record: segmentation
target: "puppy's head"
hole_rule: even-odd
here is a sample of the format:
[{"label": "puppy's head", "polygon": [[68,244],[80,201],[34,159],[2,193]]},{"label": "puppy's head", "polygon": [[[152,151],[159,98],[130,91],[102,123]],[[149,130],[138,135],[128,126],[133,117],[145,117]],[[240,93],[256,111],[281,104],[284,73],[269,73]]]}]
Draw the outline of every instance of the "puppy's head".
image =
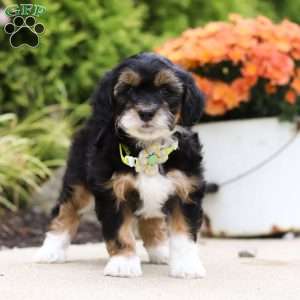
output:
[{"label": "puppy's head", "polygon": [[115,124],[116,128],[121,128],[129,135],[139,140],[148,141],[163,138],[169,136],[176,125],[191,126],[200,119],[204,103],[203,97],[201,93],[197,88],[190,74],[172,63],[168,60],[158,55],[150,53],[143,53],[129,58],[107,74],[102,81],[99,89],[96,93],[93,100],[95,117],[104,118],[110,116]]}]

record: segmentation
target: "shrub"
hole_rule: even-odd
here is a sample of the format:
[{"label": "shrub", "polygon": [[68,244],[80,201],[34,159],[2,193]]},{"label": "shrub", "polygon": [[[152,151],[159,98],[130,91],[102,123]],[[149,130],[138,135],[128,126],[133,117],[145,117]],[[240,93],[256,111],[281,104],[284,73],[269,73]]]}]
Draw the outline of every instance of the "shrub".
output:
[{"label": "shrub", "polygon": [[47,178],[51,173],[51,169],[63,165],[70,142],[70,137],[76,125],[83,115],[87,114],[86,108],[82,105],[74,109],[71,114],[66,115],[66,111],[57,106],[46,107],[42,110],[34,113],[20,121],[14,113],[9,113],[0,115],[0,205],[4,206],[10,209],[14,210],[21,206],[29,201],[32,190],[37,188],[39,184]]},{"label": "shrub", "polygon": [[32,145],[30,139],[17,136],[11,133],[10,127],[16,128],[16,116],[13,114],[5,114],[0,116],[0,131],[1,135],[0,142],[0,204],[12,210],[16,210],[19,205],[24,199],[28,199],[30,190],[37,187],[37,185],[41,180],[46,178],[50,173],[49,168],[36,157],[32,150]]},{"label": "shrub", "polygon": [[38,159],[30,152],[30,140],[23,138],[8,135],[0,139],[0,204],[12,210],[16,210],[22,200],[29,198],[29,190],[36,188],[41,179],[45,179],[50,174],[50,170]]},{"label": "shrub", "polygon": [[[287,18],[294,22],[300,23],[300,13],[299,15],[300,7],[300,1],[298,0],[279,0],[281,1],[276,0],[272,0],[271,3],[275,12],[276,12],[277,19]],[[264,0],[267,1],[269,0]]]},{"label": "shrub", "polygon": [[212,1],[202,0],[171,0],[167,1],[151,0],[141,0],[146,5],[147,11],[146,18],[144,24],[144,29],[160,36],[173,36],[178,34],[189,27],[195,27],[212,20],[225,20],[230,13],[238,13],[244,16],[252,17],[258,14],[262,14],[272,18],[277,18],[272,3],[268,0],[264,1],[260,0],[243,1],[237,0],[216,0]]},{"label": "shrub", "polygon": [[[47,12],[37,19],[45,25],[45,30],[40,39],[38,48],[24,47],[12,49],[9,44],[9,37],[0,27],[0,42],[1,46],[0,53],[0,112],[16,112],[19,116],[23,116],[34,109],[38,109],[46,105],[60,103],[63,107],[69,103],[81,103],[86,101],[99,77],[121,59],[127,56],[149,48],[153,45],[153,39],[151,35],[144,33],[141,29],[145,9],[143,5],[135,5],[132,0],[88,0],[84,1],[56,0],[43,0],[37,2],[47,7]],[[7,7],[9,1],[5,1],[5,5],[0,1],[0,7]]]},{"label": "shrub", "polygon": [[230,22],[216,22],[210,23],[204,27],[188,30],[178,38],[167,42],[157,51],[191,71],[199,87],[207,96],[206,114],[213,116],[218,116],[227,113],[225,117],[232,118],[271,116],[277,115],[290,119],[300,112],[300,26],[286,20],[278,24],[274,24],[268,19],[264,17],[259,17],[255,19],[244,19],[237,15],[232,15]]}]

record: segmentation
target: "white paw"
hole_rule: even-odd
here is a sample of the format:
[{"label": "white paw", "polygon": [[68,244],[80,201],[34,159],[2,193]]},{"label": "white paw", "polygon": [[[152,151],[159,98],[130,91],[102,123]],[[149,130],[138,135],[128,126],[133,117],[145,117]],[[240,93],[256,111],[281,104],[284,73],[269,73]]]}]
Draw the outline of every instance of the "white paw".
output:
[{"label": "white paw", "polygon": [[140,258],[136,255],[128,256],[117,255],[110,258],[104,269],[104,275],[108,276],[125,277],[134,277],[141,276],[142,274]]},{"label": "white paw", "polygon": [[204,278],[206,275],[206,271],[199,257],[197,256],[192,257],[194,256],[192,254],[190,257],[188,252],[185,257],[177,257],[177,259],[173,258],[170,262],[170,268],[169,275],[173,277],[182,278]]},{"label": "white paw", "polygon": [[167,243],[163,244],[162,244],[155,247],[148,247],[147,250],[149,257],[149,262],[155,264],[167,264],[169,259],[169,247]]},{"label": "white paw", "polygon": [[60,263],[64,262],[66,258],[66,254],[65,253],[68,246],[70,242],[70,238],[69,234],[65,233],[55,233],[48,232],[46,236],[45,240],[42,246],[38,251],[35,256],[34,259],[35,262],[44,263]]},{"label": "white paw", "polygon": [[63,249],[56,249],[43,246],[38,250],[38,251],[35,256],[34,259],[35,262],[40,263],[61,263],[65,262],[66,258],[65,250]]},{"label": "white paw", "polygon": [[171,251],[169,265],[170,268],[169,275],[173,277],[184,278],[202,278],[206,276],[206,271],[200,259],[198,251],[198,245],[187,236],[183,234],[178,234],[176,235],[172,235],[170,241],[170,249]]}]

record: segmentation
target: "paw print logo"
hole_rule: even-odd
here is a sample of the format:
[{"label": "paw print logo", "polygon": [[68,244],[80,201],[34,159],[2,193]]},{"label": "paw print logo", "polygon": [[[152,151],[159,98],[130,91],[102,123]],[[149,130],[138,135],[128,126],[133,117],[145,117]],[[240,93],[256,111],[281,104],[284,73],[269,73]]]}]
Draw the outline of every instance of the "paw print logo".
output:
[{"label": "paw print logo", "polygon": [[29,16],[24,19],[24,18],[20,16],[16,16],[11,23],[7,23],[4,28],[5,32],[10,35],[10,42],[11,46],[15,48],[19,47],[23,45],[27,45],[31,47],[37,47],[39,43],[39,34],[44,33],[44,25],[40,23],[36,23],[34,16]]}]

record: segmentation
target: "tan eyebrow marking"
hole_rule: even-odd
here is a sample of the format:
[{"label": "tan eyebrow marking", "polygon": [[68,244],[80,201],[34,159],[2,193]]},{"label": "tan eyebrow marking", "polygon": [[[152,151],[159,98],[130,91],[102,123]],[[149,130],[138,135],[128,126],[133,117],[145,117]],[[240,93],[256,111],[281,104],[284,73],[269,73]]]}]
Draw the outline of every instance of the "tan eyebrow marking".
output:
[{"label": "tan eyebrow marking", "polygon": [[162,85],[167,84],[171,85],[181,91],[182,91],[183,88],[182,83],[179,79],[172,71],[167,69],[163,69],[157,73],[154,80],[154,84],[157,86],[161,86]]},{"label": "tan eyebrow marking", "polygon": [[118,81],[114,88],[114,93],[115,95],[117,91],[120,86],[120,85],[125,84],[133,86],[136,86],[140,84],[141,80],[141,76],[136,72],[131,69],[128,68],[121,72],[121,73],[118,79]]}]

